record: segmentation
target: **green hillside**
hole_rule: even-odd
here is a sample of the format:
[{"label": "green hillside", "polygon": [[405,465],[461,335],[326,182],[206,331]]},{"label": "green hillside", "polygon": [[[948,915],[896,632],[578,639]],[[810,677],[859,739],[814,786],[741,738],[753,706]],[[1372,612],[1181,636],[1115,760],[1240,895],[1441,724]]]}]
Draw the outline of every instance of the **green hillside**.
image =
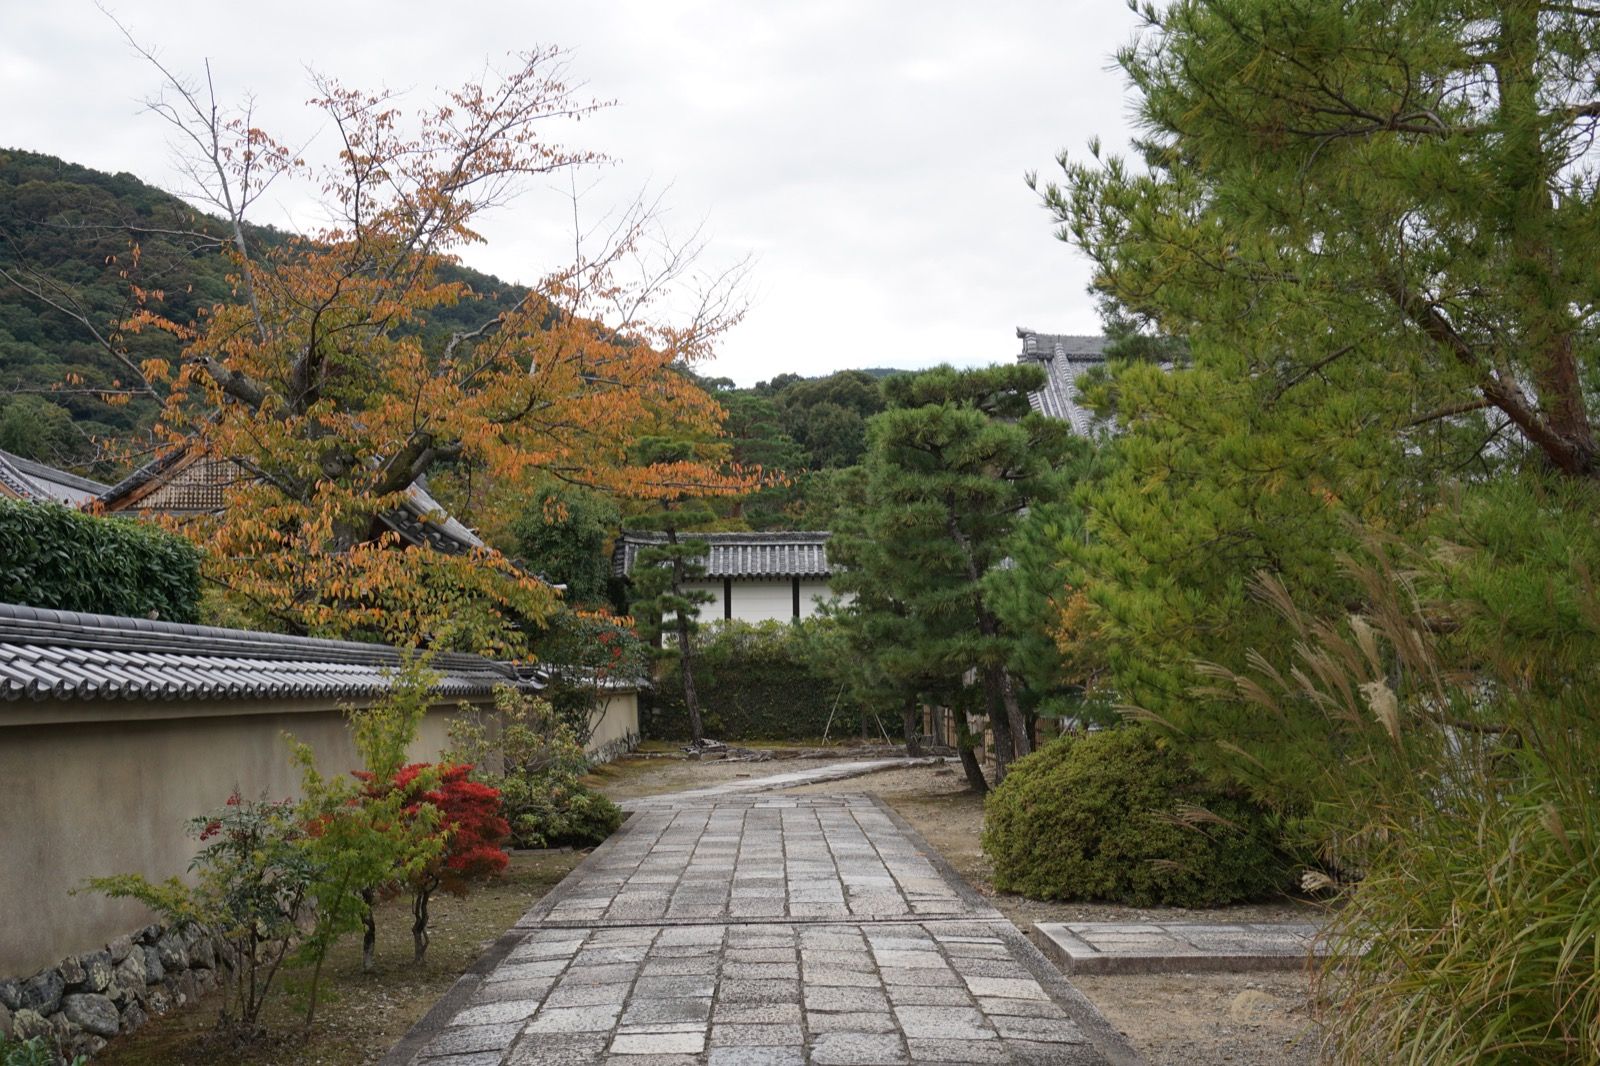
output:
[{"label": "green hillside", "polygon": [[[136,397],[121,405],[101,398],[132,375],[95,337],[114,337],[118,325],[135,307],[134,286],[145,291],[148,308],[180,324],[192,324],[199,310],[231,297],[227,263],[218,246],[225,224],[127,173],[109,174],[34,152],[0,149],[0,273],[0,360],[0,448],[48,462],[81,467],[95,460],[95,438],[123,441],[147,428],[157,412],[154,401]],[[454,270],[481,298],[433,312],[424,334],[444,334],[482,321],[487,308],[513,305],[526,290],[472,270]],[[174,354],[179,341],[167,334],[148,331],[119,339],[133,360]],[[283,239],[283,233],[261,227],[252,236],[267,246]],[[118,471],[102,466],[93,472],[110,477]]]}]

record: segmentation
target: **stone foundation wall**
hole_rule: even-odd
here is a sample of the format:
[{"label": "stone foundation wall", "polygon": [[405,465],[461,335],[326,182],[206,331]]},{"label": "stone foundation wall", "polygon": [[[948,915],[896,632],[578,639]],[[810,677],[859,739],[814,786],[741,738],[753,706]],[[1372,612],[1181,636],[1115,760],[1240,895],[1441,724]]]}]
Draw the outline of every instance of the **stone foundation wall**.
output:
[{"label": "stone foundation wall", "polygon": [[181,931],[151,924],[136,933],[115,938],[102,949],[68,958],[26,979],[0,980],[0,1032],[21,1041],[40,1036],[68,1062],[76,1055],[93,1055],[105,1046],[109,1038],[138,1028],[150,1017],[185,1005],[212,989],[229,974],[223,947],[195,925]]}]

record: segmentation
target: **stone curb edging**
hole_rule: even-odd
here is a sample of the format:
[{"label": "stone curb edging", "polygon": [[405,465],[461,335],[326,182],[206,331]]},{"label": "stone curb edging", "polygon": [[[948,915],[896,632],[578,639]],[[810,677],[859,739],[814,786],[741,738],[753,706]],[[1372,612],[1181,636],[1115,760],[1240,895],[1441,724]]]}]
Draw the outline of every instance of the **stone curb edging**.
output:
[{"label": "stone curb edging", "polygon": [[[1226,925],[1211,923],[1077,923],[1045,922],[1034,924],[1029,939],[1065,973],[1088,975],[1179,973],[1230,973],[1304,970],[1328,950],[1317,938],[1319,927],[1308,923],[1245,923]],[[1227,946],[1196,945],[1184,939],[1186,931],[1221,935],[1233,942]],[[1095,946],[1092,940],[1097,933],[1112,937],[1130,931],[1146,943]]]}]

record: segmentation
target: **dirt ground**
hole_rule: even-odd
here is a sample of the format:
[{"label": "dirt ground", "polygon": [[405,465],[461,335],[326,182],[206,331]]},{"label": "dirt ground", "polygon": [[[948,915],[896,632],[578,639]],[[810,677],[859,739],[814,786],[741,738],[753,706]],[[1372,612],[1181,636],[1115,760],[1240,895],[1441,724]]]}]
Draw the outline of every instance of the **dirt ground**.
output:
[{"label": "dirt ground", "polygon": [[307,1035],[300,1029],[305,1009],[306,973],[291,972],[265,1012],[264,1023],[274,1036],[251,1048],[219,1047],[212,1035],[221,1001],[215,995],[151,1021],[136,1032],[116,1039],[93,1060],[96,1066],[363,1066],[377,1062],[505,930],[583,859],[582,851],[516,852],[504,877],[459,899],[442,894],[431,903],[431,941],[424,965],[412,964],[409,899],[398,899],[382,905],[377,912],[378,938],[376,973],[361,973],[359,936],[345,937],[330,955],[314,1029]]},{"label": "dirt ground", "polygon": [[[1316,1062],[1306,976],[1296,973],[1081,976],[1070,979],[1154,1066],[1300,1066]],[[1024,932],[1040,921],[1182,921],[1205,922],[1302,921],[1317,919],[1317,908],[1292,900],[1210,909],[1154,908],[1036,901],[993,890],[991,867],[981,850],[983,799],[969,791],[958,764],[953,759],[946,764],[877,772],[846,781],[799,787],[787,791],[804,794],[850,789],[878,794],[914,826],[973,885]],[[684,761],[628,760],[616,769],[617,782],[599,785],[615,798],[710,785],[744,773],[761,776],[794,768],[795,763],[695,764]]]}]

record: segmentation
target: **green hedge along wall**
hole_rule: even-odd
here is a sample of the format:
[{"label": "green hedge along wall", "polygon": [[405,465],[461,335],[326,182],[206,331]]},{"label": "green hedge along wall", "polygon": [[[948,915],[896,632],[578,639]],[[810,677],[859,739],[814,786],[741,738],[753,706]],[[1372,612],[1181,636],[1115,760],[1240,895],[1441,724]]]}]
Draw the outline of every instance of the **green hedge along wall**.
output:
[{"label": "green hedge along wall", "polygon": [[[695,675],[707,736],[730,742],[821,738],[832,714],[831,739],[860,737],[864,713],[870,738],[882,742],[883,734],[871,715],[819,667],[816,655],[803,627],[783,622],[750,623],[719,622],[701,631]],[[641,732],[647,739],[686,740],[690,736],[679,667],[674,661],[641,702]],[[880,708],[879,715],[892,743],[902,741],[899,714],[884,715]]]},{"label": "green hedge along wall", "polygon": [[166,531],[130,520],[94,517],[61,505],[39,504],[0,498],[0,602],[52,609],[139,617],[152,616],[167,621],[191,623],[198,620],[200,553],[187,541]]}]

